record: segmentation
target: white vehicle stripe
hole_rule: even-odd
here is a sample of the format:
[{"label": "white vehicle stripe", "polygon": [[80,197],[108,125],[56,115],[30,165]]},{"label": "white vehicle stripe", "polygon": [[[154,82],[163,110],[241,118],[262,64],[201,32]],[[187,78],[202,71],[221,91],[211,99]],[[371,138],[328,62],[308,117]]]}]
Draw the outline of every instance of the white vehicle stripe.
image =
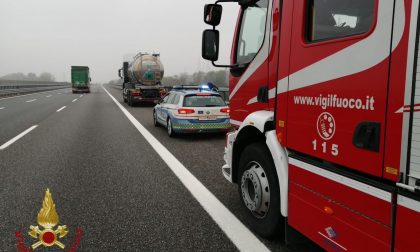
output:
[{"label": "white vehicle stripe", "polygon": [[[269,92],[269,99],[271,99],[275,98],[276,94],[276,89],[274,88],[272,89],[270,89]],[[258,98],[256,97],[254,97],[248,101],[247,105],[248,105],[258,102]]]},{"label": "white vehicle stripe", "polygon": [[320,232],[317,233],[319,234],[325,238],[326,239],[338,246],[342,249],[346,251],[347,251],[347,248],[346,248],[338,243],[327,236]]},{"label": "white vehicle stripe", "polygon": [[404,196],[400,195],[398,195],[398,205],[400,205],[404,207],[414,211],[418,213],[420,213],[420,202]]},{"label": "white vehicle stripe", "polygon": [[175,156],[171,154],[169,150],[163,145],[137,120],[103,87],[105,91],[134,126],[173,172],[192,195],[201,205],[223,231],[226,235],[240,251],[270,251],[246,226],[245,226],[200,182]]},{"label": "white vehicle stripe", "polygon": [[[263,44],[260,50],[254,59],[247,68],[246,70],[232,91],[229,97],[230,97],[231,100],[233,97],[242,86],[267,59],[269,55],[269,51],[271,51],[271,40],[270,36],[272,31],[271,26],[273,1],[269,1],[269,5],[268,8],[266,25],[265,36]],[[264,85],[268,83],[266,83],[261,83],[261,85]]]},{"label": "white vehicle stripe", "polygon": [[343,185],[349,187],[350,187],[363,193],[365,193],[377,198],[383,200],[387,202],[391,202],[392,198],[391,193],[369,185],[360,182],[343,176],[309,164],[296,159],[290,158],[289,163],[299,168],[323,177]]}]

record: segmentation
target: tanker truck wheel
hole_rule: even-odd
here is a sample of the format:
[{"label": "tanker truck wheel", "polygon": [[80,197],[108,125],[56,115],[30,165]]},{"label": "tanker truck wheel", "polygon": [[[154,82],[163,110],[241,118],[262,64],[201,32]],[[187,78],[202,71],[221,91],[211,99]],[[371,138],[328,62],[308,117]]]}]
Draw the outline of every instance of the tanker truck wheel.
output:
[{"label": "tanker truck wheel", "polygon": [[267,238],[273,237],[275,235],[280,235],[279,231],[283,221],[280,211],[280,192],[279,185],[274,163],[267,147],[263,142],[259,142],[247,146],[241,155],[239,163],[238,180],[238,189],[240,198],[247,213],[246,220],[253,230],[261,236]]}]

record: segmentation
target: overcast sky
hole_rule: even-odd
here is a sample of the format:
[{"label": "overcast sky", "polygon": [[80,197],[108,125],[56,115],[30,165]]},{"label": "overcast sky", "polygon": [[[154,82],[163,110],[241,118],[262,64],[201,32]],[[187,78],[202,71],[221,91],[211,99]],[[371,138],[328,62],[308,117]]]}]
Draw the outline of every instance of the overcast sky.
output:
[{"label": "overcast sky", "polygon": [[[21,72],[26,73],[33,72],[37,74],[45,71],[54,74],[59,81],[70,80],[70,65],[86,65],[90,67],[93,82],[107,82],[113,79],[117,79],[117,69],[121,67],[124,56],[128,54],[134,54],[140,51],[145,52],[159,52],[165,68],[165,76],[186,72],[190,73],[200,70],[206,71],[213,70],[210,63],[201,59],[201,37],[203,29],[210,26],[203,24],[203,4],[214,2],[207,0],[44,0],[0,0],[0,76],[10,73]],[[225,4],[221,30],[221,57],[222,63],[228,63],[233,33],[238,11],[237,4]]]}]

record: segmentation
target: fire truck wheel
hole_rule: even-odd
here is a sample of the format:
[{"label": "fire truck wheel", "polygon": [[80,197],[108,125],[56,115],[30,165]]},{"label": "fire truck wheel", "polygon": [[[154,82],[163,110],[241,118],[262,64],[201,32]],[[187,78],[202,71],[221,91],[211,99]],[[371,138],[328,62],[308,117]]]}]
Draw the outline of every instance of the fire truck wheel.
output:
[{"label": "fire truck wheel", "polygon": [[283,219],[280,212],[280,191],[274,163],[267,147],[263,142],[258,142],[247,146],[242,153],[239,164],[238,181],[238,186],[240,197],[247,211],[247,221],[250,225],[260,236],[268,238],[277,235],[282,223]]}]

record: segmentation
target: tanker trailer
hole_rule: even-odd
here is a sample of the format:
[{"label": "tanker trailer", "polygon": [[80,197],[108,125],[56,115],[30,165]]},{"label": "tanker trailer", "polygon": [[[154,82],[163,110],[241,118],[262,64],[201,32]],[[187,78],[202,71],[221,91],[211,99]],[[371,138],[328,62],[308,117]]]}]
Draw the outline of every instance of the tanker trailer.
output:
[{"label": "tanker trailer", "polygon": [[165,92],[164,88],[161,84],[164,72],[164,68],[160,60],[160,54],[148,54],[138,53],[133,59],[133,61],[123,63],[123,68],[119,70],[119,75],[123,80],[123,99],[130,107],[138,103],[158,103]]}]

